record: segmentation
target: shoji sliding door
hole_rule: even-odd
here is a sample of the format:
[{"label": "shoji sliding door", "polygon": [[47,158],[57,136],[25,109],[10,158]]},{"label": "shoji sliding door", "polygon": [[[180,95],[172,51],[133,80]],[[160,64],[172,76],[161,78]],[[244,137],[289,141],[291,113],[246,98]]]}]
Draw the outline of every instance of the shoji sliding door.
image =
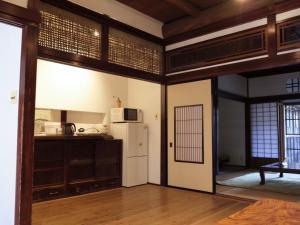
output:
[{"label": "shoji sliding door", "polygon": [[211,80],[200,81],[168,86],[168,139],[169,143],[168,154],[168,185],[178,187],[209,192],[213,192],[213,179],[212,134],[212,105],[211,84]]},{"label": "shoji sliding door", "polygon": [[0,152],[0,225],[13,225],[15,218],[15,206],[16,184],[17,149],[18,127],[18,100],[20,76],[21,47],[22,39],[22,29],[20,28],[5,24],[0,22],[0,72],[0,122],[1,126],[0,133],[0,145],[1,143]]}]

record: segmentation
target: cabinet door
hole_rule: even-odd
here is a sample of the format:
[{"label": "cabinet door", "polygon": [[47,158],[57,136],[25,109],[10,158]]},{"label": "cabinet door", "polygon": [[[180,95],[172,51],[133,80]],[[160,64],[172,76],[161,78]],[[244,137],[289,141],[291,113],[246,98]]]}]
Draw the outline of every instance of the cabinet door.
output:
[{"label": "cabinet door", "polygon": [[95,141],[79,140],[81,141],[76,141],[68,142],[68,180],[70,182],[79,180],[92,179],[94,178],[94,151],[96,143]]},{"label": "cabinet door", "polygon": [[64,165],[64,143],[61,141],[53,141],[55,140],[47,141],[40,141],[36,140],[35,142],[34,155],[34,169],[41,169],[52,168],[63,167]]},{"label": "cabinet door", "polygon": [[120,140],[102,140],[104,141],[99,141],[97,144],[95,156],[96,162],[95,167],[95,171],[96,179],[104,179],[102,180],[110,179],[119,178],[121,177],[122,153],[122,141]]}]

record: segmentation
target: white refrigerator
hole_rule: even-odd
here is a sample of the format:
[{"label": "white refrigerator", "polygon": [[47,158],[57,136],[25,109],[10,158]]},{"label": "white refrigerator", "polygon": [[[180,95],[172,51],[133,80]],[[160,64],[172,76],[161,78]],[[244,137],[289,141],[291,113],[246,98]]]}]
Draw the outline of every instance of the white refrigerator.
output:
[{"label": "white refrigerator", "polygon": [[146,125],[142,123],[111,123],[111,133],[115,139],[123,139],[123,152],[122,175],[122,186],[129,187],[139,185],[146,184],[148,180],[148,129]]}]

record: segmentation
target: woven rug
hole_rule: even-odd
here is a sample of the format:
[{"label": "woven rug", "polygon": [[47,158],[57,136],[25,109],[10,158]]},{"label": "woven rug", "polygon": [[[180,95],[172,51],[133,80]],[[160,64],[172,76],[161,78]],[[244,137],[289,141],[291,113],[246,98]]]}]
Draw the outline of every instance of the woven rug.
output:
[{"label": "woven rug", "polygon": [[251,172],[251,173],[222,181],[217,181],[217,184],[234,187],[253,189],[257,190],[266,191],[271,191],[281,193],[297,195],[300,195],[300,175],[296,174],[290,174],[286,173],[283,178],[279,178],[279,173],[275,173],[267,172],[265,173],[266,183],[265,185],[260,185],[260,177],[258,172]]},{"label": "woven rug", "polygon": [[264,199],[259,201],[228,217],[218,222],[217,225],[299,225],[300,221],[300,204],[298,203],[288,202],[279,200],[269,199]]}]

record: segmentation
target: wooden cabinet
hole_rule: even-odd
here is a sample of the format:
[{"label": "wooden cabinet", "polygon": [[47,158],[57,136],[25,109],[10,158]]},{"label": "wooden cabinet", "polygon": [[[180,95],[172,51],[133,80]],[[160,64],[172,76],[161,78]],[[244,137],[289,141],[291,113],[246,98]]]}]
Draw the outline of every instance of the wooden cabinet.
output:
[{"label": "wooden cabinet", "polygon": [[121,180],[122,174],[122,141],[114,139],[105,139],[97,137],[90,137],[86,138],[80,137],[39,137],[35,139],[34,158],[33,189],[33,201],[39,201],[87,193],[115,187],[120,187],[122,182]]}]

